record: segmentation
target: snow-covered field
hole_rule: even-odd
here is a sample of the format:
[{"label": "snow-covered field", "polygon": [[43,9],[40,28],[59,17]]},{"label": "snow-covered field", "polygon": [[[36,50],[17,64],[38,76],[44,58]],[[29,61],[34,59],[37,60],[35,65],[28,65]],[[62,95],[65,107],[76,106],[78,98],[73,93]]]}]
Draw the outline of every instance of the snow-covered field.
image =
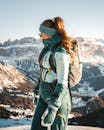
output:
[{"label": "snow-covered field", "polygon": [[[68,125],[67,130],[104,130],[103,128],[90,127],[86,126],[69,126]],[[0,130],[12,130],[10,129],[17,130],[30,130],[31,126],[29,125],[24,125],[26,126],[21,126],[13,127],[1,128]]]}]

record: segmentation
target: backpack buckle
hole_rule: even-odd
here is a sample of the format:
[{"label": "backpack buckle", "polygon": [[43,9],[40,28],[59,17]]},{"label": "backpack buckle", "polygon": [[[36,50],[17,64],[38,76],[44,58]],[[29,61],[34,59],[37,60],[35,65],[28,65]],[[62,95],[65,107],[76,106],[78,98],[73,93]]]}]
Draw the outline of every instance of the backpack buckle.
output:
[{"label": "backpack buckle", "polygon": [[50,72],[51,70],[51,68],[48,68],[47,71]]}]

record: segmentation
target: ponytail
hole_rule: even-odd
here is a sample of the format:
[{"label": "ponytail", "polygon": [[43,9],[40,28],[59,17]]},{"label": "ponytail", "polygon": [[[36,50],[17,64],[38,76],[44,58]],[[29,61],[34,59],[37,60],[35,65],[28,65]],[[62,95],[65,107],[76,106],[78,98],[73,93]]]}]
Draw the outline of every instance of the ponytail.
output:
[{"label": "ponytail", "polygon": [[62,39],[62,44],[61,44],[66,50],[67,48],[67,50],[69,53],[71,57],[72,62],[73,60],[73,41],[72,43],[73,39],[70,35],[69,37],[68,34],[66,32],[64,27],[64,23],[63,19],[59,17],[55,17],[54,19],[55,25],[57,32],[61,35]]},{"label": "ponytail", "polygon": [[67,38],[68,37],[66,32],[64,28],[64,23],[63,19],[59,17],[55,17],[54,19],[55,25],[56,28],[58,33],[60,34],[63,39]]}]

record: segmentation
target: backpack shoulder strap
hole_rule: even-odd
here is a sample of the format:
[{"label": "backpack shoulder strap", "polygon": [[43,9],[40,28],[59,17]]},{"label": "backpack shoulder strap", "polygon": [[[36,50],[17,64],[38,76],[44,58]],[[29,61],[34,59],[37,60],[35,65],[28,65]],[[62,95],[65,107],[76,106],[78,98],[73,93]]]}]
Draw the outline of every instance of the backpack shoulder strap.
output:
[{"label": "backpack shoulder strap", "polygon": [[65,53],[67,53],[67,50],[65,48],[60,45],[60,43],[58,44],[51,49],[51,55],[50,53],[49,63],[52,70],[56,73],[56,67],[55,63],[54,56],[56,52]]},{"label": "backpack shoulder strap", "polygon": [[54,55],[58,47],[60,47],[61,43],[60,42],[58,43],[51,48],[51,53],[49,59],[49,63],[52,70],[56,73],[56,69],[54,61]]},{"label": "backpack shoulder strap", "polygon": [[48,49],[45,47],[44,47],[41,52],[38,59],[39,64],[42,65],[43,58],[46,53],[47,53]]},{"label": "backpack shoulder strap", "polygon": [[56,49],[56,52],[64,53],[68,53],[68,52],[64,47],[60,46]]}]

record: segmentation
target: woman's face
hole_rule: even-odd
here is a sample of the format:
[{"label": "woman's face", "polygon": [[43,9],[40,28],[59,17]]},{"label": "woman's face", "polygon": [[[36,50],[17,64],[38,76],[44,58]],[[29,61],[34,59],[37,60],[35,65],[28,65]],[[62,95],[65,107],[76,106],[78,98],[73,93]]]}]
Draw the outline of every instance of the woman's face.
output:
[{"label": "woman's face", "polygon": [[41,32],[43,33],[39,34],[41,38],[41,39],[46,40],[44,39],[49,39],[53,36],[47,35],[48,34]]}]

